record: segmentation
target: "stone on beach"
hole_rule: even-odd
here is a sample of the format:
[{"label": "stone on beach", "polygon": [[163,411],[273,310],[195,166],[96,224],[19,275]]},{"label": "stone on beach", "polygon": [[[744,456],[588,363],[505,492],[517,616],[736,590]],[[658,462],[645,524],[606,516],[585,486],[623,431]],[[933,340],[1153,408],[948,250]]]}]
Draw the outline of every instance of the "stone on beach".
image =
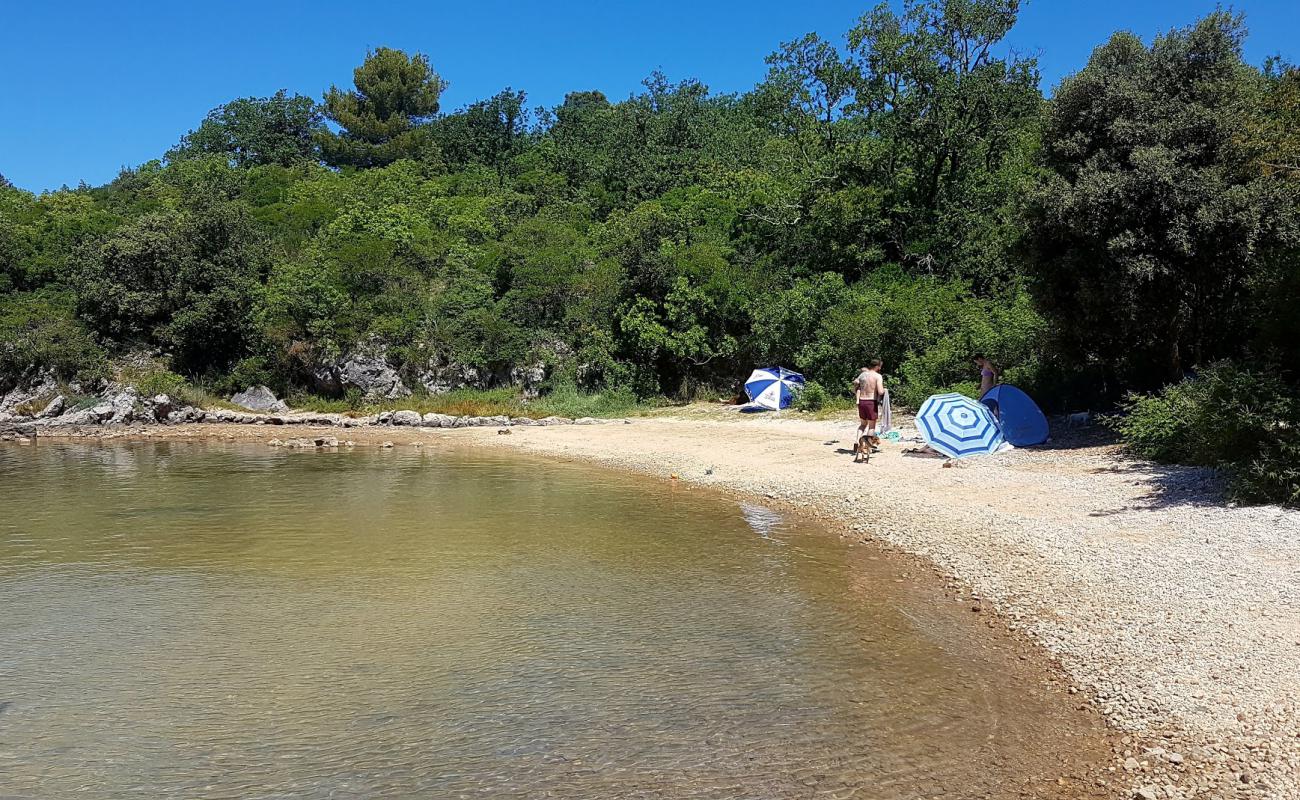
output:
[{"label": "stone on beach", "polygon": [[256,385],[232,396],[229,401],[250,410],[262,413],[281,414],[289,411],[287,404],[275,397],[274,393],[266,386]]}]

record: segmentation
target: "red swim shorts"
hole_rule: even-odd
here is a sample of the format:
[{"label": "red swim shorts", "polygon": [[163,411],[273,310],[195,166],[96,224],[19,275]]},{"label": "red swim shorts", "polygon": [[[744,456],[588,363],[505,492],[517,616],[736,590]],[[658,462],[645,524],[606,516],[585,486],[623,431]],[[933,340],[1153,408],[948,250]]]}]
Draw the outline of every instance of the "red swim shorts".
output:
[{"label": "red swim shorts", "polygon": [[860,420],[871,422],[878,420],[878,412],[877,401],[872,399],[859,399],[858,404],[858,411]]}]

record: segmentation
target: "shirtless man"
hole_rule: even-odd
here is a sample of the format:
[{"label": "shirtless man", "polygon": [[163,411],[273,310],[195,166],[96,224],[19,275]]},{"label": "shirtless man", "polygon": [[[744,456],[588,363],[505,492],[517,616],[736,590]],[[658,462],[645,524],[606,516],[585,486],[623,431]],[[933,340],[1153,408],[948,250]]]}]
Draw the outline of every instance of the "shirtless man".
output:
[{"label": "shirtless man", "polygon": [[884,380],[880,373],[883,363],[880,359],[872,359],[867,367],[864,367],[852,384],[856,394],[860,424],[857,433],[859,439],[866,433],[875,436],[880,407],[880,402],[885,392]]}]

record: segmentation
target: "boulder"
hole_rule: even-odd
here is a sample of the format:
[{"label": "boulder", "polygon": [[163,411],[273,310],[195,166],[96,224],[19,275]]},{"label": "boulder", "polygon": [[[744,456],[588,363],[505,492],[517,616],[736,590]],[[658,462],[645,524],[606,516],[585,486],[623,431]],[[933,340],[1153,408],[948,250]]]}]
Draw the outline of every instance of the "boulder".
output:
[{"label": "boulder", "polygon": [[169,395],[163,394],[158,394],[150,398],[146,404],[150,411],[154,421],[163,422],[167,420],[174,409],[173,403]]},{"label": "boulder", "polygon": [[244,391],[234,395],[229,399],[232,403],[257,412],[273,414],[282,414],[288,412],[289,408],[286,403],[276,397],[268,387],[260,385],[250,387]]},{"label": "boulder", "polygon": [[419,427],[422,423],[422,418],[419,413],[411,410],[400,410],[393,413],[391,421],[392,425]]},{"label": "boulder", "polygon": [[50,425],[61,426],[94,425],[100,423],[103,418],[103,413],[99,407],[70,411],[48,421]]},{"label": "boulder", "polygon": [[575,423],[572,419],[558,416],[549,416],[536,421],[538,425],[548,426],[553,425],[566,425]]},{"label": "boulder", "polygon": [[442,428],[443,427],[453,427],[455,418],[449,415],[434,413],[428,413],[423,415],[422,420],[422,425],[426,427]]},{"label": "boulder", "polygon": [[166,417],[166,421],[170,424],[193,423],[202,422],[208,417],[207,412],[191,406],[186,406],[169,413]]},{"label": "boulder", "polygon": [[345,392],[351,389],[358,389],[367,400],[386,399],[398,399],[410,396],[411,392],[404,384],[396,370],[387,360],[386,352],[382,346],[369,345],[361,348],[321,370],[315,371],[326,379],[317,381],[319,389],[333,393]]},{"label": "boulder", "polygon": [[135,418],[139,399],[137,390],[131,386],[127,386],[113,396],[109,402],[111,409],[111,414],[107,421],[110,424],[123,424],[131,422]]},{"label": "boulder", "polygon": [[573,420],[573,424],[578,425],[592,425],[599,424],[600,421],[591,417],[584,417]]},{"label": "boulder", "polygon": [[528,417],[516,417],[511,420],[511,424],[518,426],[534,426],[538,424],[538,422],[532,418]]},{"label": "boulder", "polygon": [[56,417],[63,413],[66,405],[66,398],[62,395],[56,395],[44,408],[36,417],[44,419]]}]

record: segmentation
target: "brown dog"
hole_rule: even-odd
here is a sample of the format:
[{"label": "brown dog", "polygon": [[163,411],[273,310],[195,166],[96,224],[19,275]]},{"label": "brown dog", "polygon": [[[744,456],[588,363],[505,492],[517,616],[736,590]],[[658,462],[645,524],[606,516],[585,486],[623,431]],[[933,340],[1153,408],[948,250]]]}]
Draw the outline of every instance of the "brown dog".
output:
[{"label": "brown dog", "polygon": [[854,463],[869,463],[870,458],[872,453],[878,451],[880,440],[879,436],[871,434],[864,434],[858,438],[857,442],[853,445]]}]

